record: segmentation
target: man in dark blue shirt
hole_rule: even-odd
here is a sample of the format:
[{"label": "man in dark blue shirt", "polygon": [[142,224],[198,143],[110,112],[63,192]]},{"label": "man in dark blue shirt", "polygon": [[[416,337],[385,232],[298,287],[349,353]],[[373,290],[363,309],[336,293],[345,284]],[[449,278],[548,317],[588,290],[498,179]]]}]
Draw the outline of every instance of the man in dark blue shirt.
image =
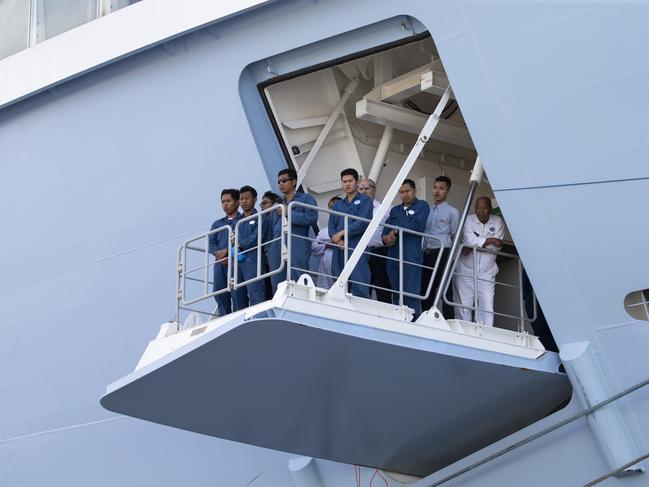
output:
[{"label": "man in dark blue shirt", "polygon": [[[348,250],[348,259],[367,227],[368,222],[349,218],[347,235],[345,235],[344,220],[343,216],[331,214],[328,225],[329,233],[333,244],[339,245],[339,249],[334,249],[332,260],[332,273],[337,277],[345,266],[344,246],[346,239]],[[353,167],[341,171],[341,182],[342,188],[345,193],[345,198],[335,203],[332,210],[370,220],[373,214],[373,202],[369,197],[358,192],[358,173]],[[350,276],[352,295],[370,299],[370,283],[371,279],[368,254],[364,253],[352,272]]]},{"label": "man in dark blue shirt", "polygon": [[[268,230],[268,219],[256,217],[243,222],[238,225],[238,244],[241,252],[238,267],[240,277],[239,282],[253,279],[265,272],[261,264],[259,273],[257,273],[257,262],[263,263],[258,258],[258,254],[261,255],[261,245],[264,236]],[[240,190],[240,206],[243,213],[242,218],[251,217],[257,213],[255,206],[257,199],[257,191],[252,186],[243,186]],[[251,306],[265,301],[265,285],[263,279],[261,279],[246,285],[248,301]]]},{"label": "man in dark blue shirt", "polygon": [[[281,202],[286,208],[293,201],[298,202],[312,206],[312,209],[301,206],[292,207],[291,214],[291,264],[292,270],[290,278],[296,282],[301,274],[308,272],[309,261],[311,253],[311,242],[308,238],[311,227],[315,225],[318,217],[316,200],[310,195],[297,190],[297,174],[295,170],[288,168],[281,170],[278,174],[278,186],[283,196]],[[267,252],[270,271],[278,269],[282,263],[281,248],[281,242],[278,238],[282,235],[283,220],[279,208],[276,213],[272,212],[268,239],[278,239],[267,246]],[[278,284],[286,279],[286,269],[271,276],[272,289],[273,295],[276,291]]]},{"label": "man in dark blue shirt", "polygon": [[[231,257],[230,250],[231,243],[228,239],[228,231],[209,234],[209,252],[215,256],[213,292],[229,288],[228,275],[228,261]],[[211,231],[229,225],[233,230],[241,215],[238,211],[239,207],[239,191],[235,189],[224,189],[221,193],[221,205],[225,214],[223,218],[216,220],[211,227]],[[222,316],[247,307],[245,289],[241,288],[231,294],[229,290],[214,296],[220,310],[218,315]]]},{"label": "man in dark blue shirt", "polygon": [[[392,208],[386,224],[424,233],[430,209],[426,201],[416,199],[416,187],[414,181],[406,179],[401,186],[399,194],[402,204]],[[421,265],[423,260],[422,247],[422,237],[408,233],[403,232],[403,292],[414,294],[419,294],[421,286]],[[388,256],[399,260],[399,231],[388,228],[384,228],[382,237],[384,244],[389,247]],[[393,289],[399,291],[400,285],[398,260],[389,260],[387,264],[388,275]],[[418,317],[421,312],[420,299],[404,295],[404,304],[415,310],[414,319]],[[395,304],[399,304],[399,296],[398,292],[393,294]]]}]

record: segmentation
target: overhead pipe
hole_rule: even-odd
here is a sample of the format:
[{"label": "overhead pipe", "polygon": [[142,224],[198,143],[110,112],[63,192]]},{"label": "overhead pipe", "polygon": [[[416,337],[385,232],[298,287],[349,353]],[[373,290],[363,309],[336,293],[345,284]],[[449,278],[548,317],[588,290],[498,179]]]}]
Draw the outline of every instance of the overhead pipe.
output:
[{"label": "overhead pipe", "polygon": [[369,173],[368,178],[377,183],[384,165],[388,153],[390,148],[394,133],[394,129],[392,127],[386,126],[384,130],[372,164]]}]

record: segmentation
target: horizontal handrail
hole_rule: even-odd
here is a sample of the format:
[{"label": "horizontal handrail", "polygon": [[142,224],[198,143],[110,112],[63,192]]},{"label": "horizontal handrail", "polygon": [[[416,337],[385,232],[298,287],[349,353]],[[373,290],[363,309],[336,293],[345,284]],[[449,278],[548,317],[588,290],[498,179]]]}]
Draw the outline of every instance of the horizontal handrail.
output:
[{"label": "horizontal handrail", "polygon": [[[535,321],[537,313],[536,298],[533,294],[533,317],[527,317],[524,308],[522,266],[519,255],[494,249],[465,244],[461,244],[457,256],[451,267],[451,273],[454,282],[456,278],[472,279],[474,283],[473,290],[473,304],[471,305],[461,303],[447,298],[447,292],[452,280],[448,281],[444,290],[443,301],[447,304],[455,308],[461,308],[470,310],[477,314],[479,311],[506,318],[518,320],[519,326],[518,332],[525,333],[525,323],[531,323]],[[479,306],[477,282],[487,282],[492,283],[496,286],[508,287],[519,290],[519,314],[514,315],[494,310],[488,310]],[[479,253],[509,258],[516,261],[518,268],[518,284],[512,284],[496,280],[486,279],[478,276],[479,265],[478,258]],[[470,249],[473,256],[473,272],[469,275],[456,272],[457,265],[461,258],[463,249]]]}]

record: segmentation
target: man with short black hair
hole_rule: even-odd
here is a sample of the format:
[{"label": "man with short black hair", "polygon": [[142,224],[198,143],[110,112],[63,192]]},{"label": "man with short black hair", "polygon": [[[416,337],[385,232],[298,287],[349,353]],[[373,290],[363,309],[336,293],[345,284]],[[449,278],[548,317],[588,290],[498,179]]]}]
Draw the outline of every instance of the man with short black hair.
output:
[{"label": "man with short black hair", "polygon": [[[374,288],[378,301],[388,303],[392,303],[392,294],[389,290],[391,287],[386,268],[388,247],[383,244],[382,237],[383,228],[379,226],[373,235],[368,245],[368,251],[372,253],[369,257],[369,265],[371,278],[370,282]],[[373,212],[377,210],[381,202],[376,199],[376,183],[371,179],[361,179],[358,183],[358,192],[366,195],[372,200],[373,208]],[[387,212],[380,223],[385,223],[388,217]]]},{"label": "man with short black hair", "polygon": [[[416,198],[416,186],[413,180],[405,179],[399,191],[399,196],[403,204],[392,207],[386,224],[423,233],[430,210],[428,204],[424,201]],[[421,285],[422,243],[422,237],[408,232],[402,232],[403,283],[402,291],[412,294],[419,294]],[[393,291],[393,300],[395,304],[399,304],[400,277],[399,268],[400,246],[399,242],[400,234],[398,230],[384,228],[382,238],[385,245],[389,247],[388,256],[392,258],[387,264],[387,269]],[[421,312],[420,300],[416,297],[404,296],[403,303],[414,310],[414,320],[418,317]]]},{"label": "man with short black hair", "polygon": [[[352,219],[348,219],[347,235],[345,235],[344,217],[337,215],[330,215],[328,227],[332,242],[340,248],[334,250],[332,257],[332,273],[337,277],[342,271],[345,265],[344,246],[347,241],[348,259],[368,226],[368,222]],[[338,212],[371,220],[373,213],[373,207],[371,199],[367,196],[358,192],[358,173],[353,167],[341,171],[341,185],[346,197],[334,204],[333,210]],[[365,252],[361,257],[350,276],[352,295],[370,299],[370,274],[368,256]]]},{"label": "man with short black hair", "polygon": [[[453,282],[455,300],[468,308],[455,307],[455,318],[467,321],[471,321],[472,310],[467,307],[474,306],[474,298],[477,298],[477,311],[475,320],[486,326],[493,326],[493,309],[495,286],[495,277],[499,270],[495,254],[478,251],[476,256],[477,270],[477,288],[474,287],[474,258],[472,249],[464,248],[456,266],[456,271]],[[491,200],[483,195],[476,200],[475,215],[468,215],[463,232],[463,244],[489,249],[498,250],[502,247],[504,232],[504,222],[501,216],[491,214],[492,208]]]},{"label": "man with short black hair", "polygon": [[280,202],[281,197],[275,193],[271,191],[267,191],[263,194],[260,206],[261,210],[265,210]]},{"label": "man with short black hair", "polygon": [[[229,288],[227,267],[230,257],[230,243],[227,230],[209,234],[208,240],[208,251],[214,255],[216,260],[213,270],[214,277],[213,292]],[[221,191],[221,206],[226,216],[213,222],[211,231],[228,225],[233,230],[241,215],[238,211],[239,207],[239,193],[237,189],[230,188]],[[218,305],[219,317],[247,307],[245,289],[238,289],[232,292],[228,291],[214,296]]]},{"label": "man with short black hair", "polygon": [[[291,263],[292,271],[289,278],[296,282],[302,273],[308,273],[309,260],[311,252],[311,243],[308,239],[310,228],[318,222],[317,201],[310,195],[297,190],[297,172],[291,168],[286,168],[278,172],[278,187],[283,196],[281,202],[286,208],[293,201],[312,206],[313,208],[298,206],[291,207]],[[268,245],[268,253],[269,267],[271,271],[279,268],[282,261],[280,239]],[[278,239],[282,234],[282,213],[279,207],[277,212],[271,212],[271,226],[269,232],[271,239]],[[278,284],[287,279],[286,271],[282,271],[271,276],[272,289],[273,295],[276,291]]]},{"label": "man with short black hair", "polygon": [[[255,217],[239,224],[237,236],[241,259],[238,263],[239,277],[239,281],[246,281],[251,280],[257,277],[257,270],[258,252],[268,229],[268,220],[263,218]],[[240,197],[240,206],[243,211],[243,218],[251,217],[257,213],[255,206],[257,199],[257,191],[253,187],[246,185],[239,189]],[[251,306],[265,301],[265,286],[263,280],[259,280],[246,285],[248,301]],[[261,239],[259,239],[259,228],[261,224]]]},{"label": "man with short black hair", "polygon": [[[441,246],[439,241],[431,238],[425,238],[423,243],[424,253],[423,265],[428,268],[424,268],[422,273],[421,294],[424,295],[430,283],[432,272],[431,268],[435,267],[440,250],[442,254],[435,275],[428,298],[422,301],[423,311],[429,310],[432,305],[440,283],[443,271],[449,256],[451,246],[459,224],[459,211],[448,203],[447,198],[451,185],[451,179],[446,176],[439,176],[434,180],[432,192],[434,204],[430,206],[430,211],[427,221],[425,233],[434,235],[441,240]],[[450,319],[453,315],[453,308],[442,300],[441,309],[444,316]],[[450,285],[446,293],[447,300],[452,301]]]}]

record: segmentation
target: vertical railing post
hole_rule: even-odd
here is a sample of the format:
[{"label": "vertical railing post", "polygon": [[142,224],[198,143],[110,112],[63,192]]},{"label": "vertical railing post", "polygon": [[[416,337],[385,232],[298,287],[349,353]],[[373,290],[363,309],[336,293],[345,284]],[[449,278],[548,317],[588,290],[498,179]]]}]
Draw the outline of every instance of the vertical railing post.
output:
[{"label": "vertical railing post", "polygon": [[519,298],[519,309],[520,313],[519,332],[522,333],[525,331],[525,308],[524,304],[523,283],[523,274],[522,265],[519,257],[518,262]]},{"label": "vertical railing post", "polygon": [[176,312],[176,316],[175,321],[180,324],[180,308],[181,302],[183,298],[184,293],[182,287],[182,281],[184,273],[183,254],[183,250],[185,247],[185,243],[179,247],[178,252],[177,277]]},{"label": "vertical railing post", "polygon": [[205,236],[204,257],[204,282],[205,280],[204,287],[204,293],[207,294],[209,293],[209,287],[208,289],[209,283],[209,235]]},{"label": "vertical railing post", "polygon": [[257,224],[257,263],[256,276],[254,277],[259,277],[261,274],[262,246],[262,226],[263,222],[262,217],[262,213],[258,213]]},{"label": "vertical railing post", "polygon": [[282,241],[286,237],[287,245],[287,256],[286,263],[287,261],[286,278],[287,281],[292,281],[292,263],[291,259],[292,253],[292,206],[290,205],[287,207],[285,207],[288,214],[287,217],[287,224],[285,237],[283,236]]},{"label": "vertical railing post", "polygon": [[477,251],[475,247],[472,247],[473,259],[473,273],[474,287],[473,285],[474,291],[474,299],[473,303],[474,317],[475,322],[479,322],[478,317],[478,280],[477,276],[478,272],[478,267]]},{"label": "vertical railing post", "polygon": [[344,261],[343,261],[346,266],[348,259],[348,249],[349,251],[348,244],[348,216],[346,215],[345,214],[344,221]]},{"label": "vertical railing post", "polygon": [[403,260],[403,229],[399,227],[399,259],[398,263],[399,267],[399,302],[400,306],[404,306],[403,285],[403,280],[404,276],[403,273],[404,269]]}]

